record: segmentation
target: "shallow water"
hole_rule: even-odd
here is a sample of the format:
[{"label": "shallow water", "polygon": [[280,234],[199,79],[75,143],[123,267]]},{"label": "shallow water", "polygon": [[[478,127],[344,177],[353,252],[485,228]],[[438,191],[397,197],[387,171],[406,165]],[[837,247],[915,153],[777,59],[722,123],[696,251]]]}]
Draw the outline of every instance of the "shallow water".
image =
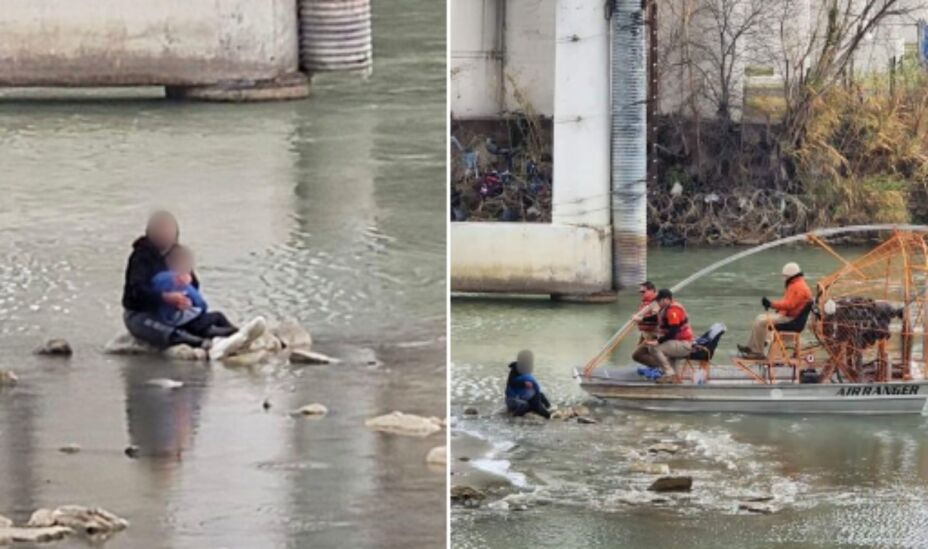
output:
[{"label": "shallow water", "polygon": [[[557,422],[542,424],[498,416],[507,366],[521,347],[536,351],[536,376],[550,398],[562,405],[589,401],[570,377],[571,368],[586,362],[634,311],[637,294],[627,293],[614,305],[584,305],[535,300],[461,298],[452,302],[452,457],[480,455],[477,478],[472,463],[454,462],[453,485],[457,478],[493,487],[491,500],[512,492],[509,501],[527,507],[522,510],[452,508],[452,543],[457,547],[507,546],[512,547],[824,547],[919,547],[928,543],[928,436],[928,419],[923,416],[879,418],[669,414],[623,411],[607,405],[592,404],[598,425]],[[695,283],[679,294],[698,333],[719,320],[729,327],[716,358],[724,357],[747,338],[749,321],[760,311],[760,296],[778,297],[783,283],[777,272],[785,261],[797,260],[812,280],[839,266],[823,253],[806,248],[769,251]],[[658,286],[670,286],[695,270],[731,253],[732,249],[706,250],[651,250],[649,272]],[[629,471],[631,464],[638,462],[667,463],[674,472],[694,477],[694,489],[690,494],[659,496],[646,490],[653,476]],[[760,496],[774,512],[766,516],[738,510],[739,505]],[[646,448],[658,442],[670,442],[682,448],[677,454],[649,455]],[[633,349],[623,344],[617,355],[622,363]],[[461,413],[472,405],[481,416],[470,419]],[[840,248],[849,257],[860,253],[862,249]]]},{"label": "shallow water", "polygon": [[[0,113],[0,369],[15,369],[21,380],[16,389],[0,391],[0,513],[22,521],[37,507],[73,503],[99,505],[128,518],[133,525],[108,543],[112,547],[301,547],[325,545],[435,547],[444,541],[444,475],[424,464],[425,452],[444,441],[443,433],[421,440],[374,433],[363,427],[364,419],[395,410],[444,416],[445,368],[444,9],[436,2],[417,0],[402,11],[375,3],[375,73],[367,82],[344,76],[315,79],[312,99],[301,102],[241,106],[174,103],[155,98],[158,90],[118,91],[118,100],[99,92],[4,91]],[[180,217],[183,241],[195,250],[204,293],[212,306],[240,319],[256,314],[297,319],[312,330],[319,350],[346,360],[341,366],[296,368],[277,364],[252,371],[102,355],[101,346],[121,329],[119,301],[124,262],[148,212],[165,206]],[[70,362],[34,357],[29,352],[46,337],[66,337],[77,350]],[[327,404],[331,414],[319,421],[291,418],[288,412],[311,401]],[[183,380],[184,387],[171,391],[145,385],[150,378]],[[143,456],[133,461],[122,453],[129,444],[139,445]],[[71,441],[83,447],[75,456],[56,451]]]}]

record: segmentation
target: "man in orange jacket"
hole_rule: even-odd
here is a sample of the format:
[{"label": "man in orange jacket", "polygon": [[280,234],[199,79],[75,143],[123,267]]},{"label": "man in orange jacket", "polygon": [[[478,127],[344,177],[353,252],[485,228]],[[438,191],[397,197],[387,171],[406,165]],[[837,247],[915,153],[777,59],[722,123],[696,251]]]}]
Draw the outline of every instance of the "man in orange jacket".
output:
[{"label": "man in orange jacket", "polygon": [[738,345],[738,349],[743,355],[751,357],[759,357],[766,356],[766,349],[769,344],[772,334],[768,329],[770,322],[777,324],[788,322],[799,316],[812,299],[812,293],[806,282],[798,264],[794,262],[790,262],[783,267],[782,274],[785,279],[785,291],[782,299],[772,302],[766,297],[761,298],[765,310],[774,309],[774,312],[765,312],[757,316],[754,322],[750,339],[746,346]]}]

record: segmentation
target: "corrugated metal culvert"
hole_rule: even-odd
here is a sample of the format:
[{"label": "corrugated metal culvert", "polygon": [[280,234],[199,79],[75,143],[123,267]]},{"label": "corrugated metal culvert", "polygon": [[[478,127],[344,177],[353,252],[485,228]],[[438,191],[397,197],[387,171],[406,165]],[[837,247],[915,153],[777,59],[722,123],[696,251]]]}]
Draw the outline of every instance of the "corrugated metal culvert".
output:
[{"label": "corrugated metal culvert", "polygon": [[300,0],[300,60],[302,70],[308,73],[339,71],[360,72],[368,75],[372,69],[372,37],[370,0]]}]

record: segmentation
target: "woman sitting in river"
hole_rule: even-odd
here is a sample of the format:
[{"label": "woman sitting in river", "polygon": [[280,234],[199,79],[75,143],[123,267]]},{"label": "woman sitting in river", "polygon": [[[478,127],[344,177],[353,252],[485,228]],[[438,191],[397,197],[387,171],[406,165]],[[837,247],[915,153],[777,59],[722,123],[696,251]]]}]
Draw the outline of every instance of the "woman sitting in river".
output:
[{"label": "woman sitting in river", "polygon": [[[211,360],[218,360],[246,347],[266,330],[266,323],[262,317],[255,318],[239,330],[226,337],[212,337],[205,333],[197,334],[185,329],[183,325],[177,326],[165,321],[161,316],[163,306],[182,312],[194,307],[191,299],[182,291],[160,291],[155,289],[153,282],[155,276],[169,269],[166,258],[179,243],[179,227],[173,215],[165,211],[160,211],[153,214],[148,221],[145,235],[133,242],[133,250],[127,262],[124,290],[122,301],[125,326],[133,336],[160,349],[181,344],[208,349]],[[191,269],[189,274],[190,286],[195,289],[199,289],[199,281]]]}]

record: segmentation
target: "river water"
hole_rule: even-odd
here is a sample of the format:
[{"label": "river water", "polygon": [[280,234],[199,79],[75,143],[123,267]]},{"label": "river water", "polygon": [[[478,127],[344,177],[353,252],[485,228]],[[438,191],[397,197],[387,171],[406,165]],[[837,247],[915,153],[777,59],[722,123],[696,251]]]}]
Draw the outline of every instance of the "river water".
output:
[{"label": "river water", "polygon": [[[0,100],[0,369],[12,369],[21,377],[17,388],[0,390],[0,513],[23,522],[35,508],[70,503],[99,505],[131,520],[131,527],[108,542],[108,547],[299,547],[322,546],[437,547],[445,540],[445,476],[424,463],[428,449],[444,443],[444,433],[421,439],[371,433],[363,421],[393,410],[445,416],[445,13],[440,2],[413,0],[402,11],[375,2],[375,72],[368,81],[339,76],[316,78],[310,100],[281,104],[229,105],[166,102],[155,89],[108,92],[7,91]],[[345,360],[338,366],[301,368],[275,364],[248,370],[103,355],[100,348],[121,329],[120,299],[124,262],[149,213],[159,206],[172,210],[180,220],[183,241],[195,250],[204,293],[212,306],[240,319],[257,314],[298,320],[312,331],[319,350]],[[31,350],[47,337],[66,337],[76,350],[69,361],[32,357]],[[288,412],[312,401],[327,405],[331,413],[319,421],[295,419]],[[167,377],[183,381],[182,388],[169,392],[146,384],[147,379]],[[83,450],[74,456],[58,452],[59,446],[77,442]],[[132,460],[122,453],[130,443],[139,446],[142,456]],[[58,546],[84,546],[75,540]]]},{"label": "river water", "polygon": [[[881,418],[671,414],[624,411],[590,402],[570,377],[571,368],[586,362],[634,311],[637,294],[629,292],[613,305],[584,305],[535,300],[461,298],[452,302],[452,483],[488,488],[491,502],[476,509],[452,508],[452,540],[455,547],[874,547],[924,547],[928,542],[928,419],[922,416]],[[749,321],[760,311],[760,296],[780,296],[783,283],[778,271],[786,261],[797,260],[812,280],[837,268],[837,262],[821,252],[806,248],[776,249],[732,265],[691,285],[679,294],[698,333],[719,320],[730,328],[721,342],[717,359],[723,359],[747,338]],[[549,397],[558,404],[590,403],[598,425],[514,420],[498,414],[508,364],[522,347],[536,351],[536,376]],[[733,253],[730,249],[651,250],[649,272],[658,286],[670,286],[697,269]],[[693,492],[683,495],[659,496],[645,490],[654,476],[630,472],[631,464],[642,461],[668,464],[672,471],[694,477]],[[647,448],[657,442],[669,442],[682,448],[674,455],[648,456]],[[772,515],[739,511],[739,505],[759,498]],[[622,344],[615,361],[624,364],[632,349]],[[480,415],[474,419],[462,414],[466,407],[476,407]],[[853,258],[861,249],[838,248]],[[507,496],[506,505],[493,502]]]}]

